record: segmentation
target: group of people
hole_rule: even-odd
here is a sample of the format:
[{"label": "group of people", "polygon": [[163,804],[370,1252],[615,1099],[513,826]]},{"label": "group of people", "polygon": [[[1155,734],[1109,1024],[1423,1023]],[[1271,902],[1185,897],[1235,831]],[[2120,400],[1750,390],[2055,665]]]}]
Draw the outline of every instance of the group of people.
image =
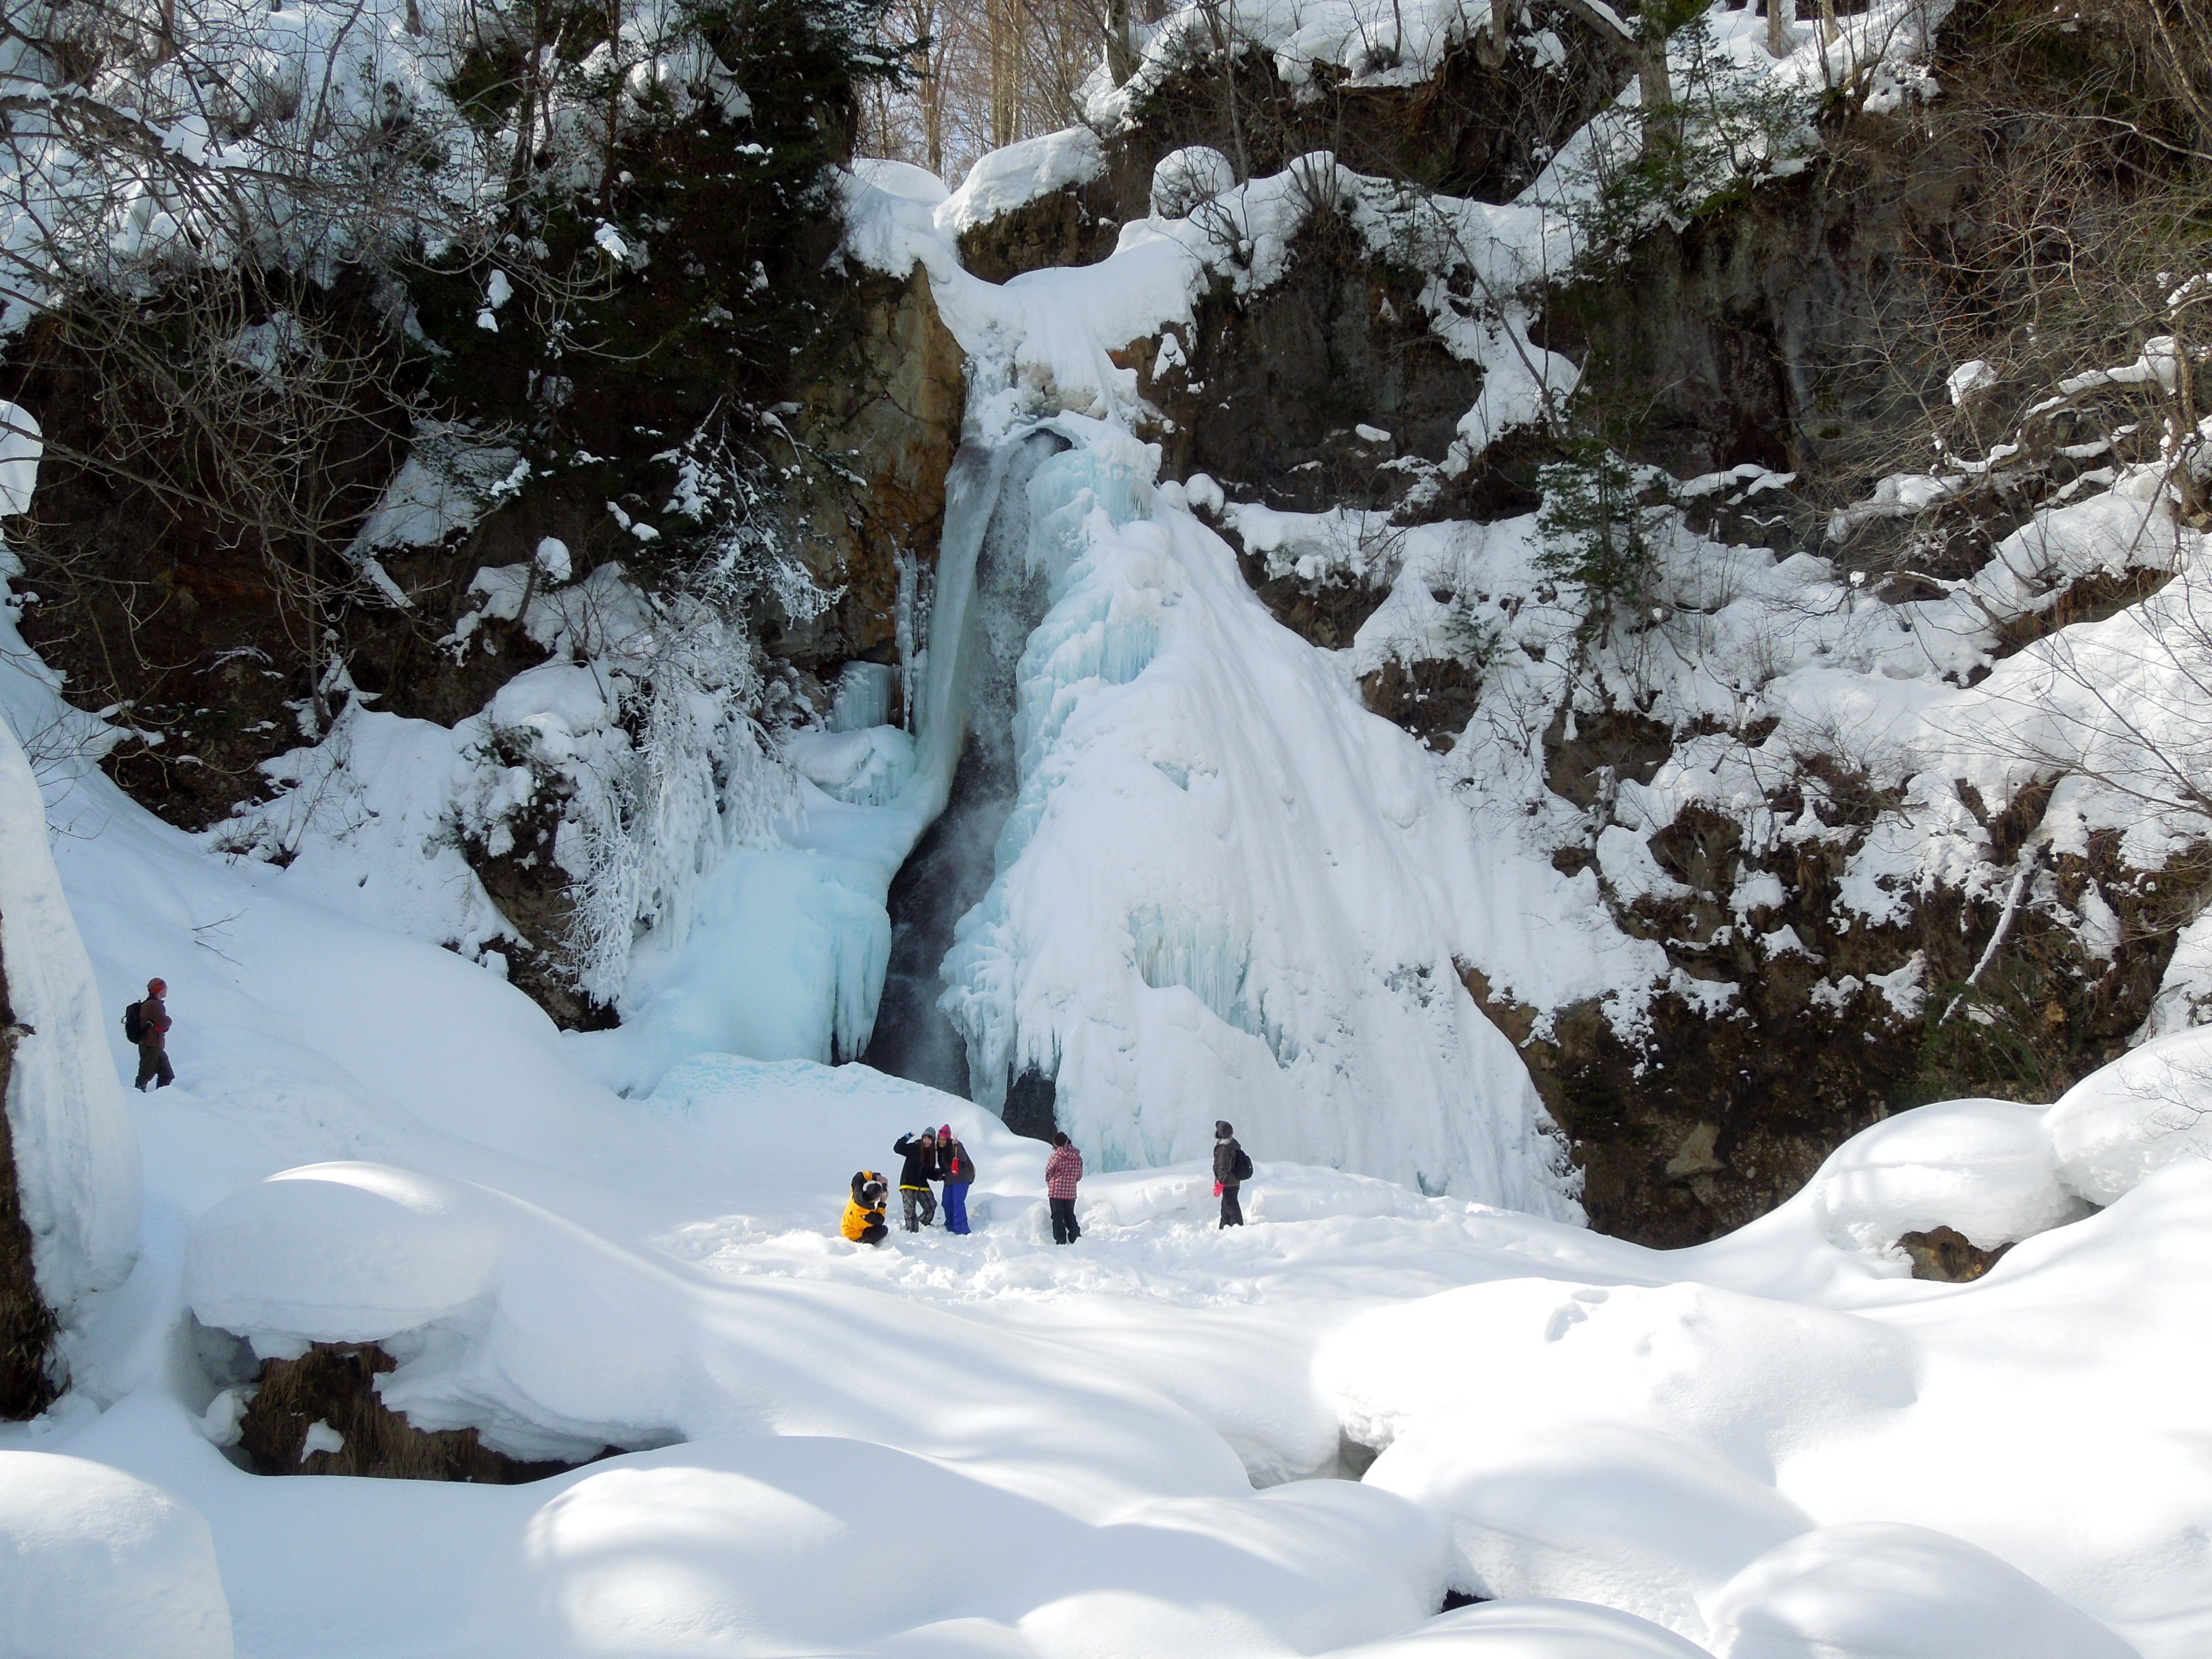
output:
[{"label": "group of people", "polygon": [[[902,1158],[898,1184],[905,1231],[918,1232],[933,1223],[939,1206],[932,1182],[941,1184],[946,1229],[957,1235],[969,1233],[966,1197],[975,1176],[974,1162],[949,1125],[900,1137],[890,1149]],[[1084,1168],[1081,1153],[1065,1132],[1055,1132],[1045,1167],[1045,1185],[1054,1243],[1070,1246],[1082,1235],[1074,1208]],[[863,1170],[854,1174],[842,1227],[842,1236],[856,1243],[878,1244],[887,1237],[889,1185],[880,1172]],[[1217,1121],[1212,1169],[1222,1228],[1243,1225],[1239,1188],[1253,1175],[1253,1165],[1226,1121]]]},{"label": "group of people", "polygon": [[[904,1231],[915,1233],[934,1223],[939,1205],[932,1183],[941,1184],[946,1230],[963,1236],[970,1231],[965,1201],[975,1176],[975,1165],[949,1124],[900,1137],[891,1149],[903,1159],[898,1180]],[[854,1175],[842,1227],[844,1237],[858,1243],[878,1244],[889,1232],[885,1215],[890,1188],[880,1172],[863,1170]]]},{"label": "group of people", "polygon": [[[902,1159],[898,1182],[904,1231],[915,1233],[934,1224],[940,1204],[934,1188],[941,1187],[945,1230],[961,1236],[971,1231],[966,1202],[976,1170],[967,1148],[947,1124],[900,1137],[890,1149]],[[166,982],[159,977],[149,981],[145,998],[127,1006],[123,1021],[126,1039],[139,1049],[137,1088],[167,1086],[176,1079],[166,1052],[166,1037],[173,1024],[166,1007]],[[1055,1132],[1045,1169],[1045,1181],[1054,1243],[1072,1245],[1081,1235],[1074,1206],[1084,1169],[1082,1156],[1065,1132]],[[862,1170],[853,1176],[842,1229],[844,1237],[859,1243],[878,1244],[887,1235],[888,1183],[878,1171]],[[1226,1121],[1217,1121],[1212,1169],[1222,1228],[1243,1225],[1240,1185],[1252,1176],[1253,1166]]]}]

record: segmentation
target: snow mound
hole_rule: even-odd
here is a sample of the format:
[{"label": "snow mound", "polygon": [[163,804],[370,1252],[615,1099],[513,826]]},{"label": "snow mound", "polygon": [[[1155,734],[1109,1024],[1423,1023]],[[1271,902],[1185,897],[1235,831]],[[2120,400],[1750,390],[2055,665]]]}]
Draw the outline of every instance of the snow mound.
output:
[{"label": "snow mound", "polygon": [[933,207],[943,202],[950,192],[941,178],[929,169],[910,162],[879,158],[856,158],[850,168],[855,179],[870,187],[895,197]]},{"label": "snow mound", "polygon": [[198,1511],[167,1492],[94,1461],[47,1453],[0,1449],[0,1654],[40,1659],[228,1659],[234,1651],[231,1618],[209,1527]]},{"label": "snow mound", "polygon": [[1417,1428],[1383,1455],[1370,1480],[1449,1516],[1459,1571],[1471,1586],[1489,1597],[1556,1597],[1628,1609],[1703,1639],[1699,1599],[1725,1586],[1745,1563],[1809,1528],[1811,1521],[1797,1506],[1715,1453],[1650,1431],[1595,1423],[1564,1437],[1550,1425],[1523,1435],[1505,1425],[1473,1436],[1461,1424],[1430,1435]]},{"label": "snow mound", "polygon": [[1219,150],[1201,145],[1183,147],[1168,153],[1155,167],[1150,188],[1150,202],[1152,213],[1162,218],[1187,217],[1194,210],[1235,188],[1236,178],[1233,164]]},{"label": "snow mound", "polygon": [[1827,1158],[1807,1190],[1821,1232],[1838,1247],[1878,1252],[1893,1249],[1902,1234],[1948,1225],[1984,1249],[2015,1242],[2087,1214],[2087,1207],[2061,1183],[2045,1109],[1995,1100],[1966,1100],[1928,1106],[1899,1115],[1856,1134]]},{"label": "snow mound", "polygon": [[2048,1130],[2059,1174],[2068,1188],[2095,1205],[2112,1204],[2155,1171],[2178,1162],[2212,1158],[2212,1032],[2195,1029],[2159,1039],[2103,1067],[2068,1091],[2049,1111]]},{"label": "snow mound", "polygon": [[1408,1634],[1345,1650],[1331,1659],[1711,1659],[1705,1650],[1665,1629],[1631,1614],[1577,1601],[1528,1599],[1496,1601],[1441,1615]]},{"label": "snow mound", "polygon": [[1101,141],[1090,128],[1077,126],[1042,135],[987,152],[974,163],[960,186],[934,207],[934,222],[945,234],[957,236],[1058,191],[1090,183],[1104,173],[1107,165]]},{"label": "snow mound", "polygon": [[[1154,1395],[1096,1377],[1077,1362],[1026,1343],[990,1340],[931,1312],[847,1287],[729,1281],[626,1249],[514,1196],[465,1182],[374,1164],[345,1163],[295,1170],[235,1192],[196,1224],[186,1250],[185,1291],[202,1323],[252,1339],[262,1352],[299,1352],[304,1341],[382,1342],[402,1363],[379,1382],[381,1399],[423,1429],[478,1427],[487,1444],[515,1457],[582,1459],[609,1445],[645,1447],[726,1432],[851,1435],[929,1456],[994,1449],[994,1474],[1020,1488],[1081,1492],[1079,1511],[1141,1492],[1243,1484],[1243,1470],[1220,1440]],[[902,1356],[896,1369],[851,1362],[872,1343]],[[822,1194],[825,1231],[841,1194],[842,1177]],[[1079,1446],[1063,1435],[1073,1418],[1084,1419]]]},{"label": "snow mound", "polygon": [[1713,1650],[1723,1659],[2136,1659],[2136,1649],[2002,1560],[1954,1537],[1915,1526],[1869,1522],[1825,1528],[1791,1540],[1748,1566],[1712,1601]]},{"label": "snow mound", "polygon": [[138,1243],[141,1174],[137,1136],[108,1047],[109,1019],[48,842],[45,800],[15,732],[0,718],[0,960],[13,1020],[23,1030],[14,1049],[4,1106],[14,1158],[21,1212],[30,1231],[36,1281],[49,1306],[67,1323],[89,1294],[119,1284],[130,1273]]},{"label": "snow mound", "polygon": [[958,1649],[1068,1659],[1198,1651],[1320,1652],[1371,1630],[1413,1623],[1432,1606],[1442,1567],[1434,1526],[1412,1507],[1347,1483],[1318,1483],[1256,1495],[1172,1499],[1138,1505],[1095,1526],[1031,1498],[995,1489],[956,1466],[840,1437],[720,1437],[635,1457],[570,1480],[529,1520],[510,1556],[495,1570],[482,1620],[488,1644],[553,1655],[703,1654],[750,1656],[857,1650],[911,1631],[969,1638]]},{"label": "snow mound", "polygon": [[1526,1279],[1474,1286],[1363,1316],[1323,1347],[1320,1369],[1354,1438],[1386,1448],[1366,1480],[1448,1515],[1468,1580],[1486,1595],[1597,1600],[1702,1640],[1706,1632],[1698,1602],[1754,1558],[1814,1522],[1773,1484],[1771,1469],[1791,1452],[1911,1400],[1911,1354],[1893,1334],[1856,1316],[1693,1285],[1613,1287]]}]

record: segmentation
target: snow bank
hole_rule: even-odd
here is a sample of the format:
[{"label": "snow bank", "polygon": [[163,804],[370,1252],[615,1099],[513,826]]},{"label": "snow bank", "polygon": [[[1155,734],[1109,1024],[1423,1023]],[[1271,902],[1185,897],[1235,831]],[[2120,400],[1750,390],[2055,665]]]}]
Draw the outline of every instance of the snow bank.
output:
[{"label": "snow bank", "polygon": [[640,1456],[569,1484],[532,1518],[505,1582],[487,1598],[486,1629],[502,1645],[556,1655],[695,1652],[740,1656],[855,1650],[909,1631],[965,1640],[961,1650],[1072,1656],[1227,1650],[1319,1652],[1362,1632],[1412,1622],[1426,1612],[1439,1541],[1415,1510],[1354,1486],[1334,1483],[1245,1498],[1176,1500],[1134,1507],[1105,1526],[1085,1526],[1052,1507],[982,1485],[957,1467],[841,1437],[727,1438]]},{"label": "snow bank", "polygon": [[2094,1204],[2112,1204],[2155,1171],[2179,1162],[2212,1159],[2212,1030],[2182,1031],[2148,1044],[2094,1073],[2066,1093],[2049,1111],[2048,1131],[2059,1175],[2069,1189]]},{"label": "snow bank", "polygon": [[1747,1567],[1710,1604],[1714,1653],[1725,1659],[2137,1659],[2134,1648],[2001,1559],[1954,1538],[1921,1528],[1871,1522],[1822,1528],[1791,1540]]},{"label": "snow bank", "polygon": [[1409,1634],[1342,1651],[1331,1659],[1711,1659],[1705,1650],[1659,1626],[1635,1616],[1584,1603],[1540,1600],[1498,1601],[1441,1615]]},{"label": "snow bank", "polygon": [[168,1493],[93,1461],[46,1453],[0,1449],[0,1653],[32,1659],[227,1659],[234,1652],[231,1619],[208,1524],[194,1509]]},{"label": "snow bank", "polygon": [[[1318,1372],[1353,1437],[1386,1447],[1366,1479],[1449,1516],[1462,1571],[1480,1591],[1594,1597],[1725,1654],[2127,1653],[2101,1633],[2099,1620],[2154,1652],[2185,1653],[2203,1636],[2202,1543],[2212,1461],[2180,1448],[2194,1407],[2172,1384],[2198,1363],[2193,1321],[2212,1280],[2212,1170],[2189,1158],[2150,1176],[2105,1211],[2028,1237],[1972,1286],[1839,1276],[1809,1201],[1791,1206],[1729,1240],[1577,1285],[1565,1270],[1472,1285],[1362,1315],[1322,1345]],[[1966,1102],[1893,1133],[1890,1148],[1948,1149],[1944,1160],[1886,1166],[1951,1182],[1992,1112]],[[1883,1646],[1884,1632],[1964,1630],[1980,1620],[1990,1645]],[[2011,1132],[1990,1136],[1995,1188],[2016,1190],[2026,1156]],[[2056,1645],[2007,1647],[2002,1632],[2033,1625]],[[1687,1270],[1741,1284],[1637,1281]],[[1863,1179],[1880,1139],[1834,1173]],[[1908,1531],[1853,1531],[1874,1520]]]},{"label": "snow bank", "polygon": [[5,1103],[22,1217],[30,1230],[37,1284],[51,1308],[68,1324],[89,1294],[120,1284],[131,1269],[139,1237],[140,1170],[138,1142],[108,1045],[109,1019],[48,844],[46,808],[40,789],[12,727],[0,717],[0,965],[12,1019],[21,1032],[14,1048]]}]

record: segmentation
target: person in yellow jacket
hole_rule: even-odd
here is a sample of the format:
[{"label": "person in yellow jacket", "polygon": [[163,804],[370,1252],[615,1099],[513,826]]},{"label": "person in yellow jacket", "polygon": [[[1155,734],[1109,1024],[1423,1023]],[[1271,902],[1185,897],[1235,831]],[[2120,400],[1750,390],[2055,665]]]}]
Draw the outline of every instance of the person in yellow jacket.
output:
[{"label": "person in yellow jacket", "polygon": [[878,1245],[887,1235],[885,1208],[888,1187],[878,1172],[862,1170],[852,1177],[850,1195],[843,1213],[842,1231],[845,1237],[857,1243]]}]

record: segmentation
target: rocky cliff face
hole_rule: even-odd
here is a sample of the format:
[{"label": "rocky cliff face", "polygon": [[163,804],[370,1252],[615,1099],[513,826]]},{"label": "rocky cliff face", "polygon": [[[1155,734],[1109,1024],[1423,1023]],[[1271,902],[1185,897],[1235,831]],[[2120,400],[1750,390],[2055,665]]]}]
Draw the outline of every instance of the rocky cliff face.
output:
[{"label": "rocky cliff face", "polygon": [[[1631,1031],[1597,1002],[1540,1012],[1498,995],[1470,964],[1469,988],[1522,1050],[1584,1171],[1594,1224],[1655,1244],[1688,1244],[1742,1224],[1792,1193],[1840,1139],[1893,1109],[1952,1093],[2046,1099],[2124,1048],[2152,1013],[2182,927],[2205,892],[2197,861],[2133,868],[2113,831],[2036,863],[2037,902],[2012,913],[2005,886],[1929,884],[1905,895],[1887,923],[1854,922],[1842,891],[1859,856],[1902,815],[1902,793],[1844,751],[1791,753],[1770,769],[1759,811],[1822,824],[1818,838],[1762,848],[1739,799],[1721,811],[1692,802],[1635,831],[1672,890],[1665,898],[1619,885],[1595,855],[1622,784],[1645,785],[1711,725],[1673,726],[1631,698],[1559,710],[1544,742],[1547,791],[1587,825],[1554,864],[1595,875],[1617,927],[1661,948],[1676,979]],[[1641,237],[1619,263],[1554,289],[1535,337],[1584,366],[1581,405],[1623,452],[1674,476],[1785,474],[1759,497],[1713,496],[1692,517],[1725,538],[1785,549],[1819,544],[1822,520],[1917,430],[1887,327],[1899,313],[1956,303],[1942,252],[2003,187],[1989,144],[2033,90],[2063,99],[2081,60],[2054,69],[2002,5],[1958,13],[1931,67],[1954,106],[1941,122],[1829,109],[1823,150],[1802,173],[1725,195],[1687,222]],[[1322,216],[1306,230],[1282,279],[1255,295],[1217,289],[1163,374],[1140,353],[1172,474],[1209,473],[1230,500],[1279,510],[1367,509],[1370,553],[1300,570],[1248,554],[1252,583],[1284,623],[1325,649],[1346,649],[1390,587],[1389,538],[1400,527],[1445,519],[1498,520],[1537,507],[1541,471],[1571,447],[1540,434],[1492,446],[1474,470],[1453,477],[1437,466],[1481,374],[1441,348],[1413,304],[1421,276],[1376,256],[1361,234]],[[1352,145],[1351,165],[1498,199],[1579,109],[1572,79],[1547,108],[1486,105],[1486,141],[1437,114],[1482,70],[1471,51],[1372,130],[1390,145]],[[1443,749],[1465,724],[1483,678],[1483,649],[1389,660],[1360,681],[1370,708]],[[1971,576],[2027,514],[2019,506],[1952,528],[1906,559],[1856,547],[1840,559],[1893,599]],[[2009,624],[1998,655],[2067,621],[2110,614],[2158,582],[2093,571],[2057,580],[2038,617]],[[1155,156],[1180,141],[1227,145],[1224,91],[1188,84],[1157,95],[1131,149]],[[2010,873],[2043,826],[2048,787],[1990,811],[1966,789],[1990,866]],[[2114,916],[2108,939],[2085,943],[2081,916]],[[1278,165],[1312,135],[1291,118]],[[1731,734],[1757,750],[1772,724]]]},{"label": "rocky cliff face", "polygon": [[[1803,548],[1909,428],[1896,362],[1875,349],[1882,319],[1942,289],[1946,234],[1972,207],[1990,162],[1971,121],[1936,129],[1832,97],[1820,108],[1824,147],[1796,174],[1735,189],[1547,290],[1532,338],[1582,365],[1583,428],[1524,427],[1455,465],[1452,445],[1484,379],[1423,317],[1437,271],[1384,251],[1340,213],[1313,214],[1273,281],[1214,283],[1188,327],[1127,348],[1170,478],[1210,477],[1253,586],[1284,623],[1323,650],[1348,651],[1393,589],[1411,530],[1525,518],[1547,503],[1547,475],[1598,440],[1679,481],[1727,476],[1681,510],[1697,531],[1737,545]],[[1893,1109],[1939,1094],[2049,1095],[2118,1050],[2146,1021],[2205,880],[2193,865],[2136,867],[2113,834],[2033,857],[2035,903],[2020,910],[2002,880],[1923,884],[1877,923],[1851,916],[1855,860],[1899,821],[1901,787],[1847,752],[1775,743],[1774,722],[1656,714],[1653,699],[1595,676],[1551,710],[1535,814],[1562,823],[1553,866],[1595,883],[1613,926],[1666,963],[1632,1022],[1599,999],[1540,1010],[1462,963],[1468,989],[1523,1053],[1583,1170],[1595,1224],[1654,1243],[1687,1243],[1738,1224],[1788,1195],[1841,1139]],[[663,509],[665,447],[745,379],[711,357],[714,202],[667,195],[658,270],[617,320],[620,338],[656,341],[653,370],[576,368],[581,392],[556,407],[539,395],[544,370],[477,336],[440,376],[477,414],[528,428],[538,470],[472,526],[379,555],[407,607],[349,601],[331,619],[353,697],[450,726],[548,652],[521,617],[487,615],[470,585],[479,569],[527,568],[545,537],[565,544],[579,574],[614,563],[672,581],[688,559],[635,532]],[[1535,6],[1514,37],[1464,42],[1415,85],[1285,84],[1261,53],[1147,85],[1093,178],[973,224],[959,240],[969,271],[991,281],[1100,258],[1148,207],[1156,165],[1184,146],[1206,145],[1254,177],[1321,149],[1371,177],[1496,204],[1512,200],[1621,83],[1621,49],[1579,8]],[[62,466],[24,546],[27,635],[88,707],[118,706],[131,731],[108,763],[125,786],[187,828],[221,823],[265,787],[258,767],[296,744],[313,685],[259,566],[187,519],[145,537],[146,500]],[[848,663],[892,664],[936,553],[965,396],[961,356],[920,275],[840,278],[788,381],[744,386],[775,417],[754,435],[781,481],[772,507],[829,603],[816,614],[765,617],[769,720],[823,716]],[[465,850],[520,941],[509,971],[567,1023],[608,1018],[562,970],[571,895],[547,856],[553,824],[525,818]],[[1480,706],[1500,641],[1477,627],[1359,667],[1368,706],[1449,754]],[[1933,553],[1837,554],[1838,567],[1890,600],[1972,576],[2024,513],[1962,520]],[[1755,799],[1674,799],[1659,820],[1616,810],[1700,744],[1762,757]],[[1300,564],[1246,534],[1238,508],[1356,517],[1358,549]],[[2008,626],[2008,641],[2141,598],[2153,579],[2077,571]],[[1990,4],[1960,11],[1932,69],[1966,100],[2015,19]],[[2024,872],[2049,792],[1986,810],[1960,789],[1981,837],[1980,869]],[[97,400],[70,404],[66,350],[20,353],[11,395],[82,411],[75,447],[99,447]],[[411,438],[393,410],[362,410],[356,467],[381,488]],[[1635,886],[1604,855],[1626,836],[1662,879]],[[1443,271],[1452,304],[1481,309],[1472,272]],[[1811,827],[1792,841],[1751,832],[1753,818]],[[2081,916],[2112,917],[2106,944],[2085,943]]]}]

